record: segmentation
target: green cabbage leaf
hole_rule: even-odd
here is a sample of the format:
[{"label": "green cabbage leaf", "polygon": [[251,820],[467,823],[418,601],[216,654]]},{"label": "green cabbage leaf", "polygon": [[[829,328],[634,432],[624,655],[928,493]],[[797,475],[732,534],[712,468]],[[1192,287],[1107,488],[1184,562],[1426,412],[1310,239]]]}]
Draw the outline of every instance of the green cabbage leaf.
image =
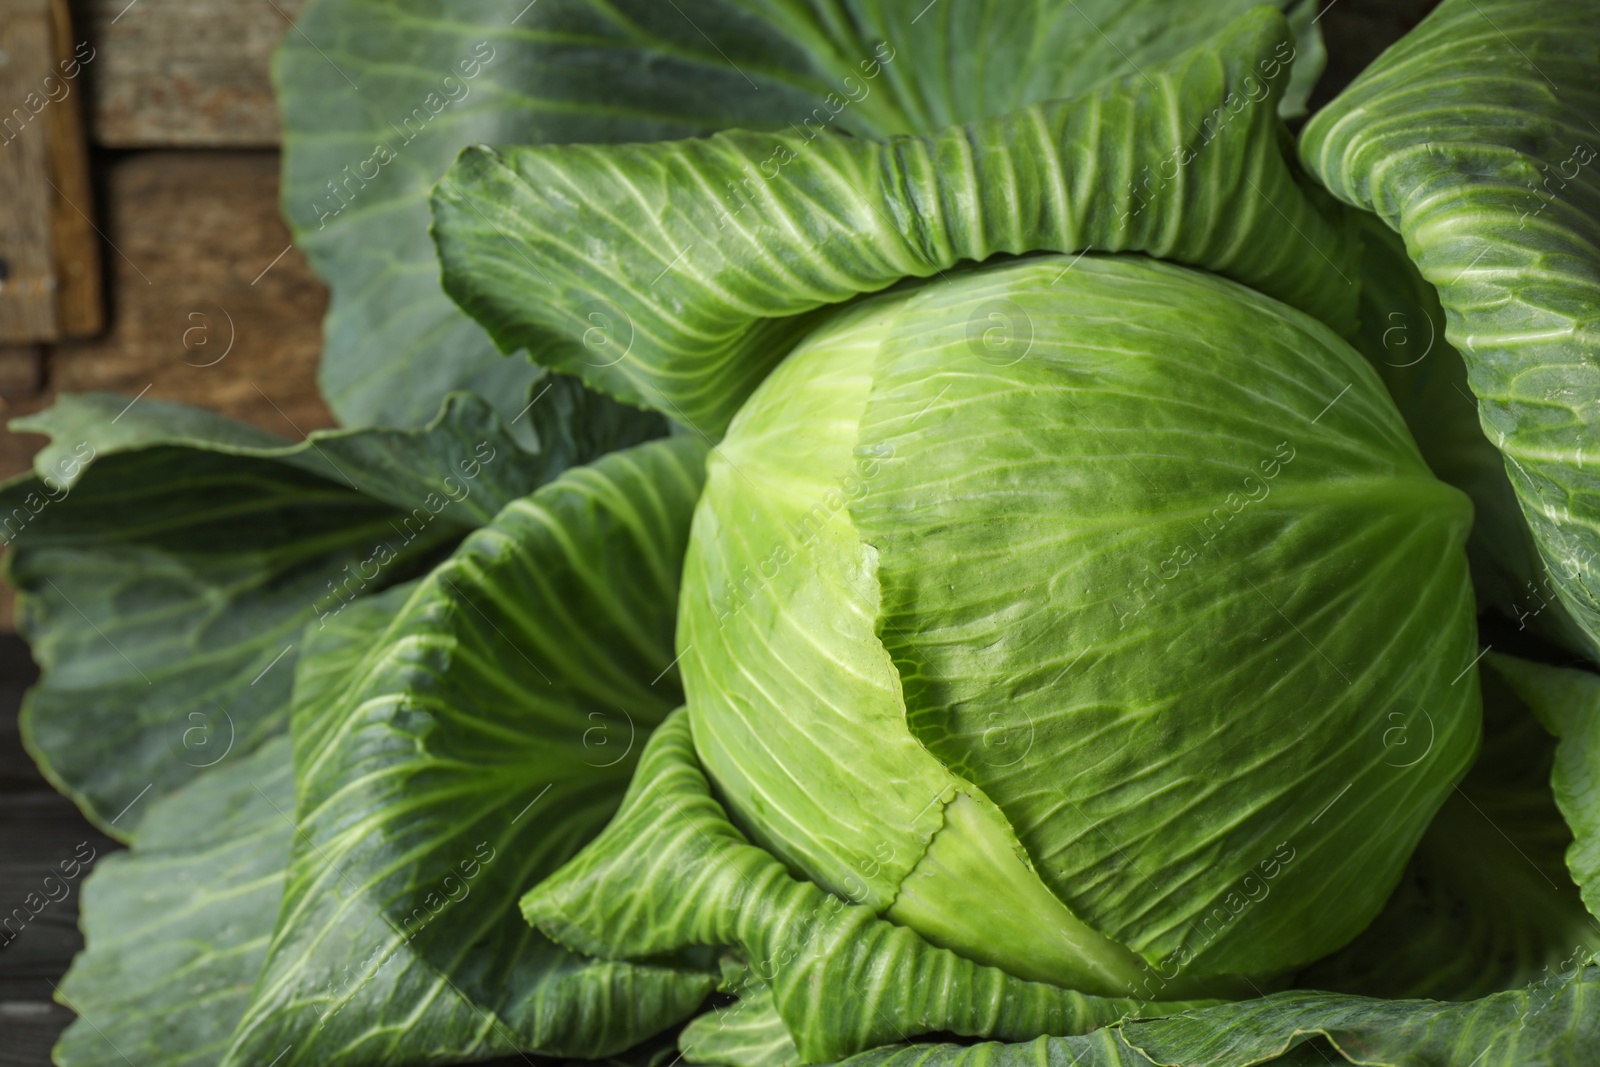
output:
[{"label": "green cabbage leaf", "polygon": [[[538,371],[521,358],[504,359],[487,333],[444,295],[429,231],[429,190],[468,144],[642,143],[705,135],[726,129],[778,131],[807,123],[879,140],[997,115],[1036,102],[1072,96],[1164,62],[1257,4],[1253,0],[1016,0],[998,8],[984,0],[943,0],[925,5],[869,0],[816,4],[795,0],[540,0],[536,3],[314,0],[285,37],[273,67],[284,121],[282,203],[297,244],[332,290],[319,380],[330,406],[344,425],[421,426],[453,389],[486,395],[508,420],[525,403]],[[1280,103],[1287,113],[1300,111],[1324,60],[1312,2],[1271,0],[1292,14],[1300,60]],[[465,188],[460,194],[497,219],[497,204]]]},{"label": "green cabbage leaf", "polygon": [[396,1056],[465,1059],[529,1049],[584,1057],[619,1052],[693,1012],[714,985],[712,976],[692,968],[585,961],[557,948],[520,921],[512,904],[523,888],[559,865],[605,824],[619,802],[643,739],[677,701],[671,637],[682,536],[700,483],[701,445],[682,437],[608,455],[510,504],[412,589],[370,609],[386,620],[331,681],[297,692],[293,725],[296,777],[295,830],[278,924],[224,1064],[392,1063]]},{"label": "green cabbage leaf", "polygon": [[[1592,75],[1600,61],[1599,6],[1588,0],[1447,0],[1308,123],[1299,142],[1303,163],[1336,197],[1373,212],[1402,237],[1421,274],[1436,290],[1445,315],[1444,336],[1462,357],[1484,434],[1498,449],[1559,601],[1580,628],[1592,656],[1600,630],[1600,479],[1587,455],[1599,419],[1588,397],[1600,304],[1600,92]],[[1529,572],[1534,594],[1544,600],[1543,576]]]},{"label": "green cabbage leaf", "polygon": [[434,191],[434,215],[445,289],[508,350],[526,347],[535,358],[629,403],[652,407],[714,440],[759,380],[819,319],[804,313],[911,278],[931,278],[962,262],[1039,251],[1137,251],[1222,273],[1351,332],[1355,325],[1355,243],[1298,183],[1283,153],[1276,105],[1291,82],[1296,36],[1280,14],[1261,8],[1229,24],[1212,42],[1068,101],[1040,104],[962,126],[881,142],[820,129],[768,134],[733,132],[705,139],[620,146],[529,146],[468,149]]},{"label": "green cabbage leaf", "polygon": [[103,857],[84,884],[81,910],[86,947],[58,988],[57,999],[78,1014],[53,1051],[60,1067],[99,1067],[128,1061],[187,1067],[211,1067],[226,1049],[262,963],[281,897],[291,838],[294,781],[289,738],[279,733],[252,752],[212,768],[153,804],[134,836],[132,851]]},{"label": "green cabbage leaf", "polygon": [[[614,811],[650,729],[681,699],[670,646],[681,547],[700,482],[701,445],[681,437],[611,454],[510,503],[427,576],[350,604],[324,627],[307,626],[293,689],[293,751],[283,736],[219,764],[156,805],[129,852],[91,881],[87,948],[62,986],[62,998],[84,1017],[57,1052],[68,1066],[121,1062],[119,1047],[146,1048],[158,1063],[382,1063],[464,1059],[528,1049],[581,1057],[617,1053],[692,1014],[717,984],[715,960],[690,953],[674,965],[583,960],[552,944],[523,923],[514,905],[523,888],[575,852]],[[136,982],[140,967],[175,967],[169,983]]]},{"label": "green cabbage leaf", "polygon": [[425,571],[471,530],[567,467],[665,432],[661,418],[608,402],[568,379],[553,379],[525,416],[526,446],[481,398],[462,393],[447,400],[432,423],[419,430],[318,431],[297,444],[201,409],[110,394],[68,395],[44,412],[11,422],[14,430],[48,434],[52,441],[36,456],[34,472],[0,486],[0,530],[10,542],[6,576],[18,593],[18,624],[44,674],[21,711],[24,741],[47,776],[103,830],[126,841],[152,801],[231,753],[242,755],[285,727],[301,630],[309,621],[320,628],[355,600]]}]

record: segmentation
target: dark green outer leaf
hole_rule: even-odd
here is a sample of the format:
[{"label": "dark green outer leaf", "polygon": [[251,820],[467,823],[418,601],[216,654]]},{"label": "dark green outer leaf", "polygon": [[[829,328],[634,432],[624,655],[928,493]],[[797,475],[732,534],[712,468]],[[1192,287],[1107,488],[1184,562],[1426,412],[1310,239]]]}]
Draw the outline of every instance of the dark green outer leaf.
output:
[{"label": "dark green outer leaf", "polygon": [[1137,250],[1228,275],[1345,330],[1354,330],[1354,243],[1327,221],[1297,183],[1281,154],[1276,104],[1288,82],[1295,35],[1279,13],[1260,8],[1181,57],[1070,102],[1042,105],[934,134],[882,143],[814,129],[786,134],[731,133],[704,140],[639,145],[469,149],[434,192],[435,225],[446,289],[508,351],[526,347],[535,358],[630,402],[652,406],[714,438],[760,379],[811,324],[802,313],[972,260],[1034,251]]},{"label": "dark green outer leaf", "polygon": [[294,712],[297,834],[280,917],[263,970],[225,1063],[368,1064],[447,1062],[529,1049],[562,1055],[601,1056],[620,1051],[691,1013],[716,983],[706,971],[578,959],[531,930],[515,914],[515,897],[575,852],[613,813],[646,734],[681,697],[671,667],[678,574],[705,453],[697,441],[679,437],[606,456],[509,505],[390,610],[387,624],[336,679],[305,679]]},{"label": "dark green outer leaf", "polygon": [[[945,0],[933,5],[884,0],[739,0],[741,5],[796,38],[830,80],[826,88],[842,92],[844,77],[862,75],[857,61],[881,41],[893,47],[896,66],[886,70],[883,91],[893,98],[882,117],[874,116],[871,132],[878,136],[931,130],[1002,114],[1040,101],[1070,97],[1156,65],[1215,33],[1256,3],[1246,0],[1023,0],[997,5],[988,0]],[[1286,116],[1298,114],[1325,61],[1319,36],[1312,21],[1317,4],[1273,1],[1289,17],[1307,57],[1280,109]]]},{"label": "dark green outer leaf", "polygon": [[622,141],[688,136],[730,126],[778,127],[812,108],[828,83],[799,46],[726,0],[697,0],[692,19],[667,5],[645,1],[542,0],[538,3],[322,0],[307,7],[277,54],[274,72],[285,123],[282,206],[299,245],[333,290],[320,381],[331,408],[346,425],[418,425],[427,419],[447,392],[465,388],[491,397],[506,418],[521,407],[539,370],[524,361],[502,359],[484,333],[442,295],[429,231],[427,192],[463,146],[477,142]]},{"label": "dark green outer leaf", "polygon": [[[112,1067],[135,1055],[142,1067],[211,1067],[225,1053],[265,957],[279,905],[294,832],[293,761],[289,738],[280,734],[248,756],[225,759],[170,796],[156,801],[134,837],[132,851],[105,859],[86,884],[82,915],[87,945],[63,981],[59,999],[80,1015],[54,1052],[61,1067]],[[412,589],[405,585],[361,600],[320,627],[307,626],[295,675],[295,697],[304,703],[323,700],[337,688]]]},{"label": "dark green outer leaf", "polygon": [[527,435],[521,444],[489,403],[479,396],[459,392],[446,397],[428,424],[420,429],[322,430],[296,443],[205,409],[153,399],[137,401],[111,393],[66,394],[44,411],[11,421],[13,431],[48,434],[51,440],[35,457],[36,475],[71,485],[88,465],[79,458],[86,443],[95,458],[160,446],[192,448],[224,455],[275,460],[409,511],[434,494],[430,509],[462,526],[483,526],[507,503],[532,491],[569,467],[584,464],[607,452],[665,435],[668,426],[658,414],[614,403],[565,376],[547,375],[515,418]]},{"label": "dark green outer leaf", "polygon": [[293,806],[292,760],[287,737],[271,738],[248,757],[229,760],[152,805],[135,838],[134,850],[102,858],[84,885],[81,912],[86,944],[58,989],[57,999],[81,1016],[64,1033],[52,1054],[59,1067],[111,1067],[132,1062],[144,1067],[212,1067],[226,1047],[264,955],[281,893],[293,826],[288,815]]},{"label": "dark green outer leaf", "polygon": [[[276,460],[162,445],[99,459],[64,498],[43,508],[7,555],[7,578],[19,591],[19,628],[29,640],[43,677],[25,699],[21,720],[25,742],[47,777],[103,829],[126,840],[151,800],[186,782],[226,754],[243,755],[284,727],[299,633],[308,620],[336,613],[351,595],[409,578],[464,532],[465,526],[433,515],[407,538],[398,531],[408,513]],[[9,488],[11,500],[28,491],[25,484]],[[385,545],[393,558],[377,567]]]},{"label": "dark green outer leaf", "polygon": [[1492,664],[1549,731],[1559,739],[1550,781],[1556,803],[1571,830],[1572,841],[1566,853],[1566,866],[1582,891],[1582,898],[1592,916],[1600,921],[1600,679],[1588,672],[1551,667],[1495,654]]},{"label": "dark green outer leaf", "polygon": [[1600,624],[1600,474],[1591,454],[1600,425],[1594,398],[1593,352],[1600,337],[1600,86],[1593,74],[1600,65],[1600,4],[1590,0],[1446,0],[1419,27],[1400,41],[1305,127],[1300,154],[1308,168],[1339,198],[1374,211],[1403,237],[1423,276],[1438,289],[1448,323],[1446,337],[1462,353],[1485,433],[1505,457],[1508,473],[1562,601],[1595,646]]},{"label": "dark green outer leaf", "polygon": [[52,435],[30,476],[0,488],[0,515],[13,542],[7,577],[20,591],[19,623],[45,673],[22,712],[24,737],[47,776],[105,830],[127,839],[152,795],[159,796],[230,753],[242,755],[284,726],[301,625],[334,616],[354,598],[413,576],[468,531],[569,465],[665,432],[660,416],[620,406],[554,376],[523,418],[540,450],[524,450],[484,400],[458,393],[424,430],[319,431],[297,445],[199,408],[101,393],[66,396],[45,412],[12,422],[15,429]]},{"label": "dark green outer leaf", "polygon": [[[425,1],[321,0],[308,6],[278,52],[274,71],[285,122],[283,204],[298,243],[333,289],[321,382],[331,406],[345,424],[420,425],[449,391],[466,387],[491,397],[506,417],[519,409],[537,372],[521,360],[502,360],[487,337],[443,295],[428,233],[427,191],[467,144],[647,141],[701,135],[728,128],[777,129],[819,115],[842,130],[878,137],[927,130],[1077,93],[1168,59],[1254,5],[1254,0],[1186,0],[1179,15],[1171,0],[1018,0],[999,5],[983,0],[942,0],[931,7],[879,0],[675,0],[541,0],[536,4]],[[1312,3],[1274,0],[1292,10],[1303,56],[1286,102],[1291,111],[1303,100],[1322,62]],[[881,43],[895,57],[879,78],[864,78]]]}]

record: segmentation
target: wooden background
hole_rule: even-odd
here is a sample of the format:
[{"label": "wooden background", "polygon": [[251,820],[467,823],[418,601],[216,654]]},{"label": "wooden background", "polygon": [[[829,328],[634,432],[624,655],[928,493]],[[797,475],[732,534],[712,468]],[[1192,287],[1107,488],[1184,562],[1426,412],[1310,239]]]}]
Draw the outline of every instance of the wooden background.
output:
[{"label": "wooden background", "polygon": [[[314,384],[327,293],[291,243],[278,211],[278,124],[269,78],[269,56],[304,0],[68,0],[74,35],[96,50],[74,85],[88,137],[91,206],[101,260],[104,330],[90,339],[0,347],[0,420],[46,407],[57,393],[100,389],[203,405],[294,439],[333,422]],[[70,803],[49,789],[20,747],[16,708],[35,671],[19,638],[0,632],[0,914],[19,904],[83,840],[104,854],[115,846],[85,823]],[[81,944],[73,895],[44,909],[0,955],[0,1067],[46,1067],[50,1048],[72,1013],[51,1001],[52,988]],[[1314,102],[1325,100],[1431,6],[1431,0],[1332,0],[1321,23],[1334,59]],[[0,431],[0,478],[25,471],[43,438]],[[0,54],[0,115],[21,98],[13,66]],[[10,598],[0,585],[0,631],[11,627]],[[23,0],[0,0],[1,29]]]}]

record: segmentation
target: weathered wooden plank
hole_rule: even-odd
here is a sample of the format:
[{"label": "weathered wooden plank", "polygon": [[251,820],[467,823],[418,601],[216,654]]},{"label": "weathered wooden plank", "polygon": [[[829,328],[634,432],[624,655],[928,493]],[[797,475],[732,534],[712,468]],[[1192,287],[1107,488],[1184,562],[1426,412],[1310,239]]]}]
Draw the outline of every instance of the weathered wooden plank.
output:
[{"label": "weathered wooden plank", "polygon": [[106,171],[106,231],[114,249],[109,265],[114,306],[111,329],[99,339],[55,345],[50,356],[50,386],[54,392],[108,390],[205,406],[294,439],[334,423],[314,386],[327,294],[292,243],[277,207],[278,159],[276,152],[149,152],[118,158]]},{"label": "weathered wooden plank", "polygon": [[41,115],[46,125],[47,170],[52,186],[51,216],[59,337],[69,338],[89,337],[103,328],[103,304],[101,288],[100,239],[93,222],[94,208],[82,109],[83,93],[71,91],[83,69],[83,60],[92,50],[87,42],[75,36],[66,0],[50,0],[51,33],[57,79],[66,95]]},{"label": "weathered wooden plank", "polygon": [[0,185],[7,192],[0,200],[0,342],[27,342],[51,339],[59,335],[55,293],[51,226],[53,194],[47,182],[46,127],[37,117],[52,104],[45,87],[54,72],[49,4],[32,0],[0,0],[0,48],[7,60],[0,68],[0,106],[7,108],[0,123]]},{"label": "weathered wooden plank", "polygon": [[83,65],[74,51],[64,0],[0,0],[0,188],[7,192],[0,200],[0,342],[35,342],[91,335],[102,326],[98,242],[90,217],[92,210],[85,144],[78,109],[82,93],[76,90]]},{"label": "weathered wooden plank", "polygon": [[41,344],[22,344],[0,345],[0,400],[24,399],[36,395],[43,386],[44,348]]},{"label": "weathered wooden plank", "polygon": [[221,0],[74,0],[78,17],[97,53],[94,65],[91,135],[96,144],[118,147],[189,146],[273,146],[279,143],[278,119],[270,79],[270,54],[306,0],[262,0],[250,3]]}]

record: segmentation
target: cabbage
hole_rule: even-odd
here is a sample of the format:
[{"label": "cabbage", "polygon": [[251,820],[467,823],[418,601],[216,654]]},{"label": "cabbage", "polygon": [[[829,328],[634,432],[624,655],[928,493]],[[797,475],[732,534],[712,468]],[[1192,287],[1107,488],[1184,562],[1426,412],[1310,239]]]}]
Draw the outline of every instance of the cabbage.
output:
[{"label": "cabbage", "polygon": [[[960,953],[1023,976],[1113,997],[1139,987],[1146,968],[1184,976],[1277,975],[1331,952],[1364,928],[1382,906],[1419,836],[1474,756],[1479,732],[1474,613],[1464,551],[1471,503],[1429,472],[1375,373],[1350,346],[1313,319],[1216,276],[1128,255],[1005,262],[852,307],[806,338],[745,404],[711,459],[688,550],[677,640],[696,752],[738,823],[793,870]],[[1408,726],[1434,735],[1430,751],[1400,772],[1385,738]]]},{"label": "cabbage", "polygon": [[1592,0],[1446,0],[1349,84],[1320,87],[1322,29],[1359,11],[1292,0],[836,0],[545,0],[526,5],[318,0],[280,51],[286,215],[333,294],[321,381],[345,427],[297,443],[157,398],[70,397],[14,426],[52,437],[31,474],[0,486],[6,570],[43,675],[22,712],[23,740],[50,780],[129,847],[82,883],[86,947],[57,993],[79,1016],[54,1053],[59,1064],[279,1066],[456,1063],[509,1055],[751,1067],[929,1067],[1591,1064],[1600,1041],[1599,517],[1591,451],[1599,212],[1600,6]]}]

